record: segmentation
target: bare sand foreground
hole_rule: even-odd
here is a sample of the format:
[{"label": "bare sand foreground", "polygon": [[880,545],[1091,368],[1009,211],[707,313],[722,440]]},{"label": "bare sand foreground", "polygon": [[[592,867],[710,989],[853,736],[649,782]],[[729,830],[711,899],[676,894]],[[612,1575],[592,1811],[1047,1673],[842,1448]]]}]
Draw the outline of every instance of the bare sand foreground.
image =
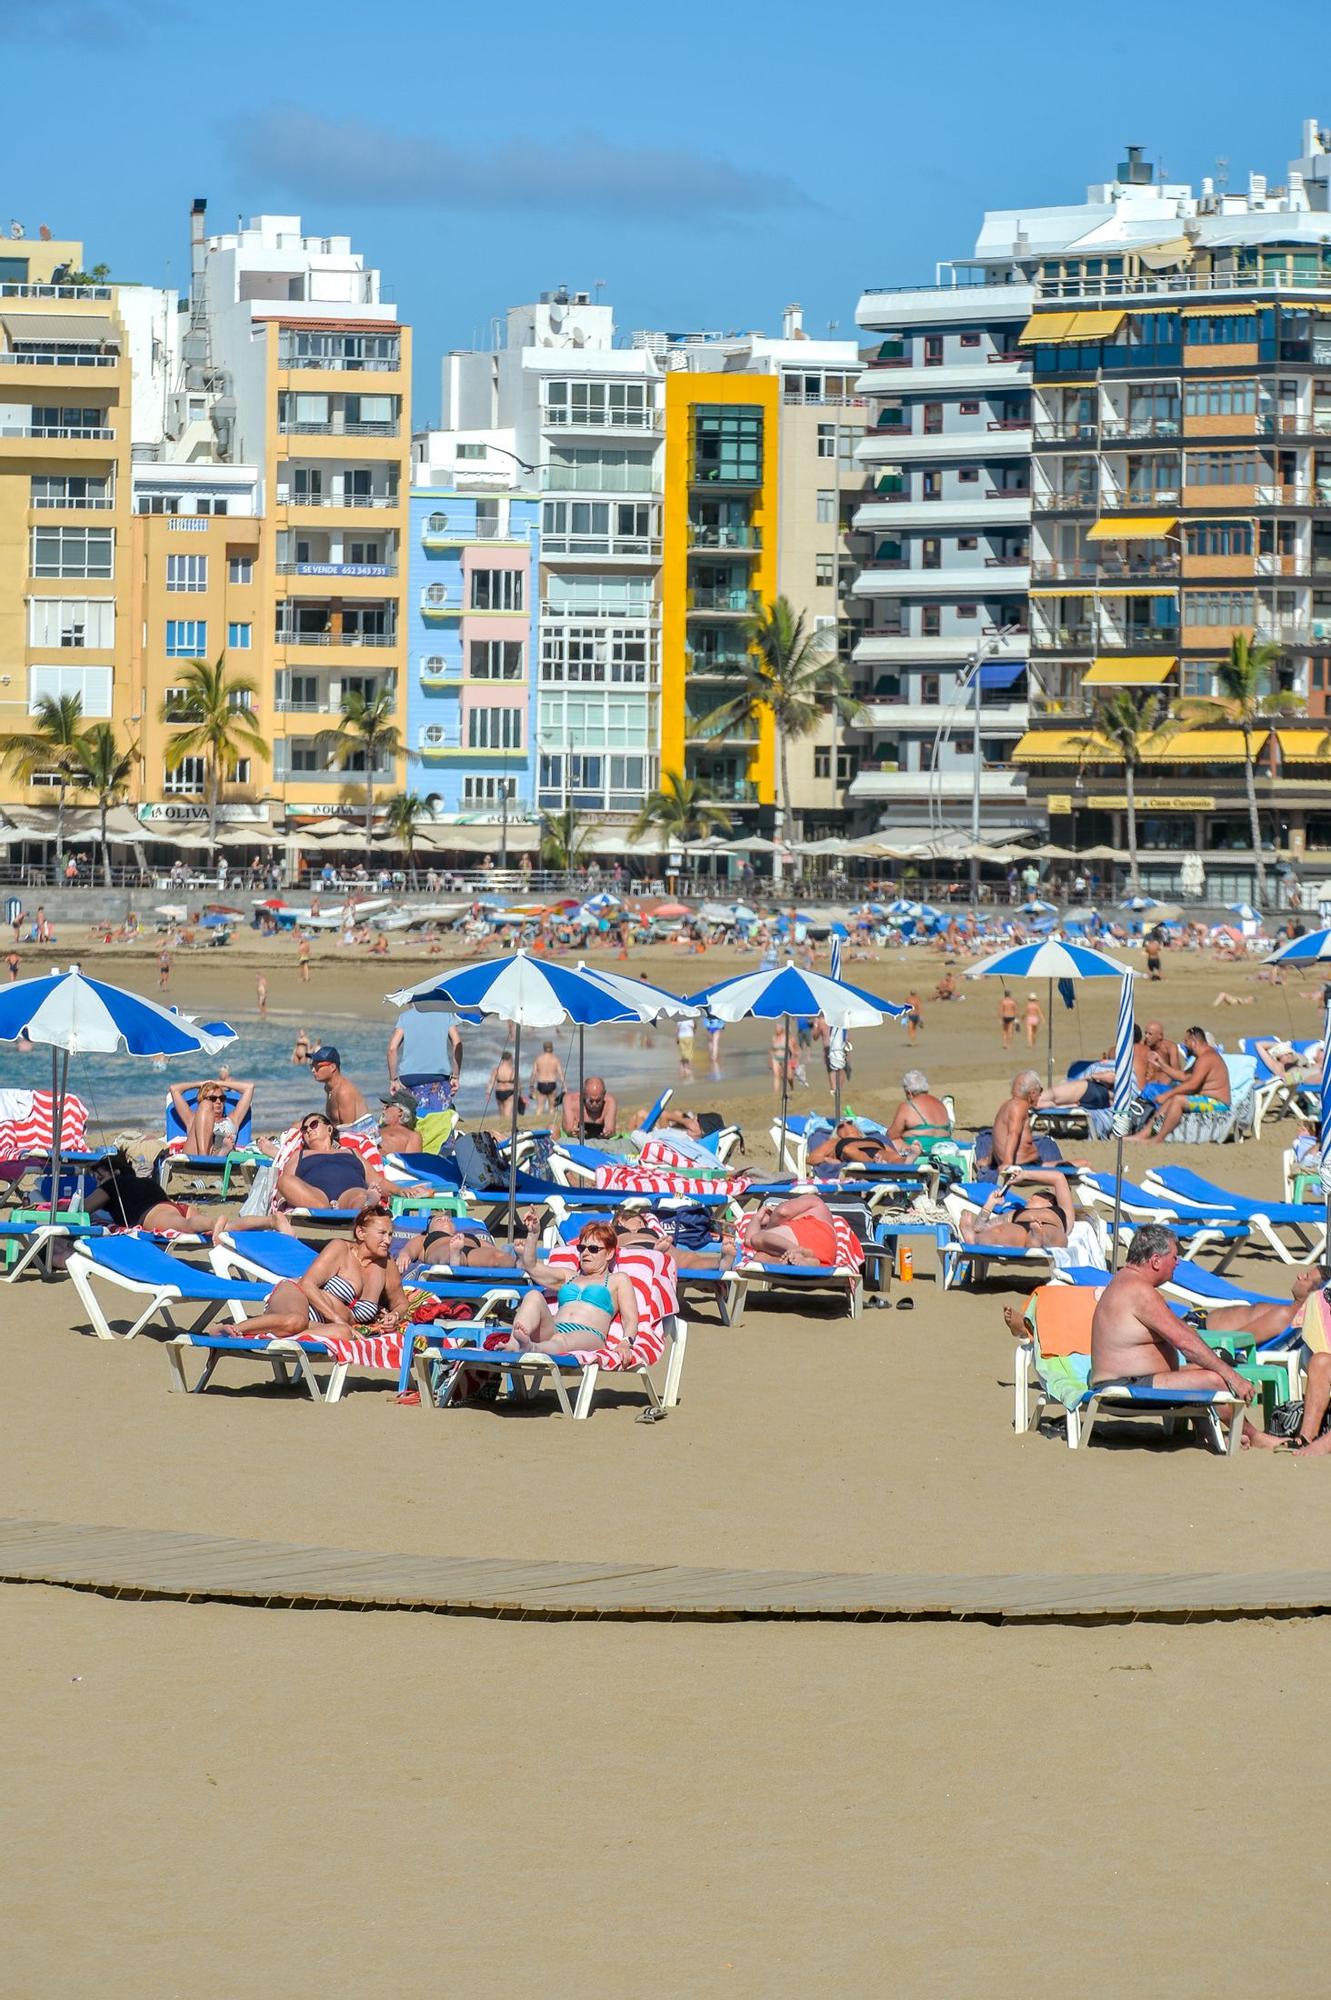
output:
[{"label": "bare sand foreground", "polygon": [[[0,1591],[5,1863],[0,1879],[4,1995],[485,1995],[1221,1994],[1302,1989],[1331,1866],[1325,1788],[1300,1774],[1300,1745],[1317,1734],[1329,1640],[1322,1620],[1091,1629],[930,1626],[596,1625],[111,1602],[37,1586]],[[108,1347],[80,1333],[69,1287],[0,1289],[0,1403],[7,1418],[0,1515],[164,1527],[410,1552],[950,1572],[1319,1568],[1331,1524],[1331,1468],[1257,1454],[1224,1464],[1194,1450],[1115,1444],[1080,1455],[1011,1431],[1011,1348],[998,1295],[942,1295],[922,1282],[912,1312],[869,1312],[857,1325],[755,1305],[739,1330],[694,1325],[680,1409],[650,1428],[613,1395],[585,1427],[547,1417],[400,1409],[375,1385],[328,1411],[251,1386],[195,1400],[168,1396],[166,1363],[150,1341]],[[929,1009],[917,1055],[979,1117],[1013,1066],[998,1049],[994,998]],[[1221,984],[1263,995],[1222,1027],[1299,1024],[1316,1010],[1206,966],[1169,971],[1160,1011],[1177,1031]],[[1288,1127],[1203,1162],[1234,1186],[1271,1188]],[[864,1035],[857,1101],[885,1109],[905,1045]],[[1098,1047],[1112,1029],[1110,991],[1082,1004],[1085,1041]],[[753,1090],[735,1104],[752,1130],[771,1102]],[[891,965],[863,975],[896,998],[905,984]],[[1269,1290],[1286,1288],[1282,1270],[1252,1265]]]}]

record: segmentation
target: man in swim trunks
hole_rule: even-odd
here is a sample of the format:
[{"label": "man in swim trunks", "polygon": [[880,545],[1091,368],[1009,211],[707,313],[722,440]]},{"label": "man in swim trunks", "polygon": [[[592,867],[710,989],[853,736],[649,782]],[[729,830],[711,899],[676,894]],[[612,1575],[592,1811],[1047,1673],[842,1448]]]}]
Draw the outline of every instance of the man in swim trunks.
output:
[{"label": "man in swim trunks", "polygon": [[330,1121],[337,1126],[352,1125],[371,1118],[368,1104],[362,1092],[340,1069],[340,1051],[334,1045],[324,1045],[310,1052],[308,1066],[317,1083],[325,1089],[325,1110]]},{"label": "man in swim trunks", "polygon": [[1308,1299],[1331,1280],[1331,1270],[1314,1264],[1299,1269],[1292,1280],[1290,1303],[1262,1304],[1243,1302],[1230,1305],[1206,1308],[1203,1317],[1208,1333],[1239,1333],[1263,1343],[1276,1339],[1299,1328]]},{"label": "man in swim trunks", "polygon": [[1047,1138],[1036,1138],[1030,1130],[1030,1114],[1038,1103],[1042,1091],[1041,1078],[1032,1070],[1025,1070],[1012,1079],[1009,1096],[995,1113],[992,1128],[992,1169],[996,1171],[1008,1166],[1035,1166],[1056,1162],[1060,1156],[1057,1147]]},{"label": "man in swim trunks", "polygon": [[1183,1046],[1193,1058],[1191,1067],[1183,1078],[1160,1097],[1157,1102],[1158,1122],[1151,1121],[1131,1139],[1139,1143],[1151,1138],[1164,1139],[1177,1128],[1186,1113],[1225,1112],[1231,1107],[1229,1075],[1221,1052],[1210,1043],[1203,1028],[1195,1026],[1186,1029]]},{"label": "man in swim trunks", "polygon": [[551,1112],[565,1089],[565,1075],[562,1063],[555,1051],[553,1042],[546,1041],[532,1063],[528,1087],[542,1108]]},{"label": "man in swim trunks", "polygon": [[765,1203],[745,1228],[743,1240],[746,1252],[762,1262],[795,1265],[815,1265],[830,1269],[836,1267],[837,1249],[832,1214],[822,1199],[815,1194],[800,1194],[779,1202]]},{"label": "man in swim trunks", "polygon": [[1226,1389],[1246,1403],[1253,1399],[1254,1385],[1244,1379],[1186,1323],[1173,1315],[1158,1290],[1172,1276],[1180,1254],[1176,1233],[1162,1224],[1150,1223],[1137,1227],[1128,1249],[1125,1264],[1110,1280],[1096,1305],[1091,1328],[1091,1383],[1167,1389]]}]

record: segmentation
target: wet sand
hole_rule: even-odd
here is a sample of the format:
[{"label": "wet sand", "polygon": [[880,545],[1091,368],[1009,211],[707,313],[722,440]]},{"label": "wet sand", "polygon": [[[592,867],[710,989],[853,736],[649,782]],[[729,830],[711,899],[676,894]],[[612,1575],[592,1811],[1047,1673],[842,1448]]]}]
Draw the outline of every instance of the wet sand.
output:
[{"label": "wet sand", "polygon": [[[1326,1876],[1326,1809],[1290,1761],[1320,1698],[1326,1635],[1321,1621],[1075,1631],[884,1626],[593,1626],[109,1602],[43,1588],[5,1589],[0,1657],[8,1815],[6,1989],[25,1996],[180,1994],[805,1994],[1224,1994],[1303,1983],[1297,1945]],[[1331,1469],[1262,1454],[1222,1463],[1195,1449],[1111,1443],[1082,1455],[1011,1430],[1012,1348],[999,1291],[941,1295],[927,1279],[913,1285],[914,1311],[869,1312],[856,1324],[753,1302],[740,1329],[693,1322],[680,1406],[662,1425],[635,1424],[636,1401],[611,1394],[586,1426],[537,1415],[399,1409],[378,1382],[323,1410],[250,1381],[197,1400],[172,1396],[156,1344],[105,1345],[81,1333],[71,1288],[23,1283],[5,1299],[0,1381],[9,1447],[0,1466],[0,1513],[413,1552],[956,1572],[1315,1568],[1331,1521]],[[989,1116],[1016,1062],[1000,1050],[996,991],[933,1007],[931,958],[846,968],[893,999],[913,984],[926,996],[924,1035],[909,1056],[957,1093],[963,1121]],[[1231,970],[1166,961],[1166,984],[1141,996],[1175,1033],[1197,1017],[1229,1033],[1315,1029],[1316,1008]],[[1286,1122],[1252,1145],[1177,1154],[1245,1192],[1277,1185]],[[860,1034],[852,1101],[882,1117],[909,1052],[900,1029]],[[253,969],[218,956],[180,973],[181,1004],[224,1008],[252,991]],[[1116,989],[1108,982],[1058,1021],[1060,1063],[1109,1041]],[[772,1099],[762,1085],[707,1087],[690,1095],[742,1116],[761,1166]],[[378,1002],[380,967],[337,962],[315,971],[349,1012]],[[708,953],[669,981],[684,987],[754,963]],[[1206,1007],[1219,986],[1263,997],[1240,1011]],[[1237,1268],[1282,1292],[1284,1268],[1254,1261]],[[630,966],[665,983],[672,960],[653,953]]]}]

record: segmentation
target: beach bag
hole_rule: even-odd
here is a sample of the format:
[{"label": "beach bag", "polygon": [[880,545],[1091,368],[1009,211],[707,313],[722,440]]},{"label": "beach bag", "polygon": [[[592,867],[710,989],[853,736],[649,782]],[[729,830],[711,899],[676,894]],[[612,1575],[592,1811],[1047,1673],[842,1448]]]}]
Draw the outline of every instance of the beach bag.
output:
[{"label": "beach bag", "polygon": [[476,1192],[498,1191],[507,1187],[508,1178],[506,1164],[495,1138],[485,1130],[471,1134],[456,1133],[443,1149],[442,1157],[452,1162],[462,1175],[463,1184]]},{"label": "beach bag", "polygon": [[700,1204],[688,1204],[674,1211],[667,1219],[671,1240],[680,1247],[695,1251],[707,1250],[714,1246],[719,1238],[713,1228],[710,1211]]},{"label": "beach bag", "polygon": [[[1266,1428],[1269,1434],[1280,1437],[1289,1438],[1297,1435],[1302,1424],[1305,1406],[1303,1399],[1295,1399],[1276,1406],[1267,1422]],[[1331,1408],[1329,1408],[1323,1420],[1319,1435],[1325,1435],[1331,1427]]]},{"label": "beach bag", "polygon": [[240,1211],[242,1215],[267,1215],[271,1213],[276,1192],[277,1170],[275,1162],[269,1161],[257,1167],[253,1181],[241,1205]]}]

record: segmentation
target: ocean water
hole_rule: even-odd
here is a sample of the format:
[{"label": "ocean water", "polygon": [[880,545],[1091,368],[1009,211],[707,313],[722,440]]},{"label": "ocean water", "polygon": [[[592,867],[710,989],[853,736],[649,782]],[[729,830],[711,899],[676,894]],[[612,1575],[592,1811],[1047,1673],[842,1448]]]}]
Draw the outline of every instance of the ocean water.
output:
[{"label": "ocean water", "polygon": [[[299,1026],[340,1049],[343,1070],[361,1087],[374,1109],[388,1088],[386,1049],[396,1018],[386,1007],[370,1018],[331,1012],[232,1018],[239,1039],[220,1056],[236,1079],[255,1082],[255,1132],[278,1130],[323,1102],[323,1094],[306,1068],[289,1060]],[[704,1038],[698,1035],[692,1086],[680,1080],[673,1027],[601,1026],[586,1031],[587,1071],[599,1071],[627,1109],[647,1105],[667,1083],[675,1085],[683,1101],[724,1110],[727,1081],[749,1084],[766,1073],[768,1024],[748,1021],[724,1031],[720,1082],[709,1079]],[[163,1124],[169,1082],[192,1082],[210,1073],[206,1059],[179,1058],[157,1072],[149,1062],[124,1056],[72,1056],[69,1086],[87,1105],[91,1124],[102,1132],[122,1128],[150,1132]],[[463,1025],[464,1061],[459,1107],[464,1117],[477,1120],[486,1110],[487,1077],[506,1044],[500,1024]],[[51,1054],[44,1048],[24,1052],[0,1043],[0,1087],[43,1088],[51,1084]],[[577,1079],[577,1031],[567,1029],[524,1032],[521,1065],[524,1082],[543,1040],[553,1040],[572,1087]],[[488,1117],[498,1123],[493,1102],[489,1103]]]}]

